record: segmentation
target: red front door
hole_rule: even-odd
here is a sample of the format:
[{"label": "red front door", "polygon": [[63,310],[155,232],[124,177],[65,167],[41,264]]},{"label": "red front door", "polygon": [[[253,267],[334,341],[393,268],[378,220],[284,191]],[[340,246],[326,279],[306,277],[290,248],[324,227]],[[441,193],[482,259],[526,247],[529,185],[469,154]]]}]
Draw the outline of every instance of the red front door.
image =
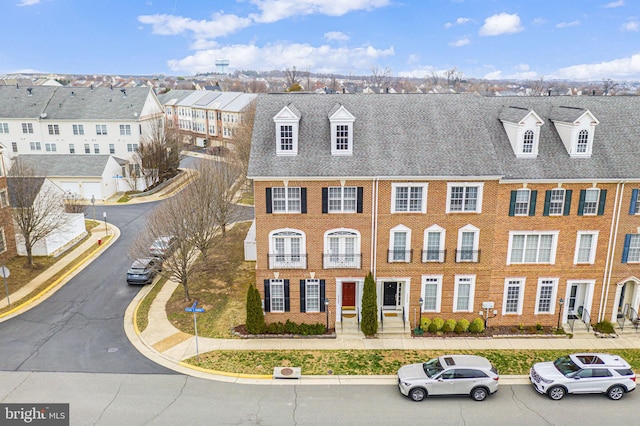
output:
[{"label": "red front door", "polygon": [[342,307],[356,307],[356,282],[342,282]]}]

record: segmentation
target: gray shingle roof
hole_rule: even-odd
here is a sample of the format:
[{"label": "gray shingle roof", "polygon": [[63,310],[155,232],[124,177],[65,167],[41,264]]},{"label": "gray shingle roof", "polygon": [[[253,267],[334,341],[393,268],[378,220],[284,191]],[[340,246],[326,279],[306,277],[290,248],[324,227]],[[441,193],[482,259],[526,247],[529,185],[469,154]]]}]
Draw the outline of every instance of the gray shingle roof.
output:
[{"label": "gray shingle roof", "polygon": [[[269,94],[258,97],[248,176],[255,178],[275,179],[302,177],[458,178],[463,179],[490,176],[501,176],[507,180],[606,179],[640,179],[640,97],[597,97],[593,96],[555,97],[492,98],[470,95],[404,94],[382,95],[349,94],[345,95]],[[539,154],[536,159],[517,159],[512,149],[500,118],[506,107],[516,107],[509,113],[524,116],[531,109],[546,122],[541,128]],[[588,109],[600,122],[595,129],[592,158],[570,158],[550,118],[552,114],[569,121],[582,115]],[[293,157],[275,156],[275,125],[272,119],[289,102],[301,112],[298,155]],[[329,113],[339,101],[354,117],[353,156],[331,156]],[[565,115],[557,116],[559,110]]]},{"label": "gray shingle roof", "polygon": [[39,176],[56,177],[100,177],[103,173],[111,155],[85,155],[63,154],[42,154],[40,155],[32,154],[19,155],[20,160],[29,167],[34,169]]}]

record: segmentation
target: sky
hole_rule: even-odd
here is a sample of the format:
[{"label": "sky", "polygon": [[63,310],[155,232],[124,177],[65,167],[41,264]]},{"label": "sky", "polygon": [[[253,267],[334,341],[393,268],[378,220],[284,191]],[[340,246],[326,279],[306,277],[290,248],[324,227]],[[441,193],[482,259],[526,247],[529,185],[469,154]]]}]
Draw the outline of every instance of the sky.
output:
[{"label": "sky", "polygon": [[[387,71],[391,76],[425,78],[454,68],[465,78],[536,80],[568,79],[582,81],[610,79],[617,81],[640,80],[640,0],[250,0],[1,0],[4,41],[0,47],[0,73],[33,72],[43,73],[189,76],[206,72],[246,70],[264,71],[293,69],[322,74],[363,75]],[[229,60],[229,65],[223,68],[216,66],[216,60]]]}]

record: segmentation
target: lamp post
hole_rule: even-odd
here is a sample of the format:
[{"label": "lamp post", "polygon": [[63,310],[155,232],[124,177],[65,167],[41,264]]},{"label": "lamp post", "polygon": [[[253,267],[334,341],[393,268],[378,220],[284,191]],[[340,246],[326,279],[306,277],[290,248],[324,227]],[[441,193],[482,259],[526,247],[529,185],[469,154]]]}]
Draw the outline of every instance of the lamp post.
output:
[{"label": "lamp post", "polygon": [[417,327],[421,329],[421,317],[424,300],[421,296],[420,298],[419,301],[419,321]]},{"label": "lamp post", "polygon": [[105,236],[108,235],[107,220],[107,213],[105,212],[103,212],[103,216],[105,225]]},{"label": "lamp post", "polygon": [[557,328],[560,329],[561,327],[562,305],[563,307],[564,301],[563,297],[558,300],[559,305],[558,320]]},{"label": "lamp post", "polygon": [[330,330],[329,329],[329,303],[330,303],[328,298],[325,298],[324,301],[325,310],[326,314],[326,331]]}]

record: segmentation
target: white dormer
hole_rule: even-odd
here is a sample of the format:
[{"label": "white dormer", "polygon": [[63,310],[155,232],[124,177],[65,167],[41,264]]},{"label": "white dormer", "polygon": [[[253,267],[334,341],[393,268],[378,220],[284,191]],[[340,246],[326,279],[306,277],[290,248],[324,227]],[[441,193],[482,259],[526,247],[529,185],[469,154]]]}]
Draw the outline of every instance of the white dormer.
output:
[{"label": "white dormer", "polygon": [[517,158],[536,158],[538,153],[540,130],[544,122],[533,110],[517,107],[505,107],[500,114],[500,118],[508,137],[513,150]]},{"label": "white dormer", "polygon": [[301,114],[291,103],[280,110],[273,118],[275,125],[276,155],[283,156],[295,156],[298,152],[298,145],[299,123]]},{"label": "white dormer", "polygon": [[332,155],[353,155],[353,133],[355,117],[341,105],[337,104],[331,111],[328,118],[329,118],[331,125],[331,151]]},{"label": "white dormer", "polygon": [[599,124],[597,118],[588,110],[572,107],[554,107],[551,112],[550,117],[569,155],[575,158],[587,158],[591,157],[595,130],[595,126]]}]

